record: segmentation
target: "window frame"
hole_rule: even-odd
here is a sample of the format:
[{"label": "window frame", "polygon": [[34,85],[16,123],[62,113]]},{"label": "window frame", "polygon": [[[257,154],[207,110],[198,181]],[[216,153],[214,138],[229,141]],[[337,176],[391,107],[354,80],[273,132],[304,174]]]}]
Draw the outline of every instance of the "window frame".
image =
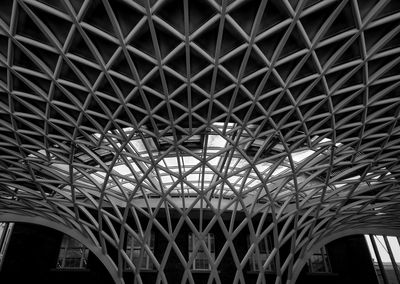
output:
[{"label": "window frame", "polygon": [[[143,242],[140,241],[131,234],[127,234],[126,239],[125,248],[125,252],[133,264],[137,267],[138,262],[137,260],[141,259],[142,261],[140,264],[140,270],[155,270],[154,264],[150,256],[146,250],[142,246]],[[150,232],[150,237],[146,241],[146,245],[148,246],[152,253],[154,253],[155,237],[154,232]],[[126,260],[124,263],[124,271],[132,271],[132,268]],[[138,232],[135,232],[139,237]]]},{"label": "window frame", "polygon": [[[249,259],[249,263],[250,271],[254,272],[258,272],[261,270],[258,266],[257,254],[258,254],[261,260],[262,267],[270,255],[274,246],[273,247],[273,242],[271,237],[272,236],[268,235],[266,237],[262,238],[258,244],[258,250],[257,252],[257,247],[254,248],[252,253]],[[275,272],[275,263],[273,260],[266,268],[263,272],[268,272],[272,273]],[[253,243],[256,243],[251,241],[251,238],[249,234],[247,238],[248,245],[249,249]]]},{"label": "window frame", "polygon": [[[328,254],[325,246],[322,246],[319,250],[313,253],[307,261],[309,273],[321,274],[328,273],[332,273],[332,268],[330,262],[329,256]],[[317,265],[320,265],[319,268],[316,268]],[[317,258],[319,258],[319,261],[317,261]]]},{"label": "window frame", "polygon": [[[197,250],[190,268],[195,271],[211,271],[211,264],[203,246],[200,244]],[[204,242],[208,251],[213,259],[215,259],[215,237],[213,233],[209,233],[204,236]],[[195,252],[196,247],[201,240],[194,233],[190,233],[188,237],[188,244],[189,260]]]},{"label": "window frame", "polygon": [[[77,240],[67,235],[63,235],[61,243],[57,260],[56,269],[63,270],[83,270],[87,269],[89,253],[89,249]],[[68,257],[72,253],[76,253],[77,257]],[[77,265],[71,265],[71,263],[80,263]]]}]

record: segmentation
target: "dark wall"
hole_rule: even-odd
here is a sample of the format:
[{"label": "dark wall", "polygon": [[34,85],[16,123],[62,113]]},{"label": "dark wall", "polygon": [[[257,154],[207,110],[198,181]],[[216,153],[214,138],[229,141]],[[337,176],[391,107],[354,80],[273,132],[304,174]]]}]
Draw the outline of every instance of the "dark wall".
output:
[{"label": "dark wall", "polygon": [[22,224],[15,224],[12,235],[6,254],[0,274],[0,284],[38,283],[67,284],[93,283],[100,284],[113,283],[113,280],[96,256],[90,254],[88,261],[88,269],[82,270],[55,270],[62,237],[62,233],[42,226],[20,223]]},{"label": "dark wall", "polygon": [[296,283],[318,284],[322,283],[327,284],[334,284],[338,283],[343,284],[377,284],[378,282],[365,239],[363,235],[352,235],[334,241],[326,245],[327,250],[332,268],[332,274],[325,274],[309,273],[307,267],[304,268]]},{"label": "dark wall", "polygon": [[[113,282],[107,271],[93,254],[89,254],[88,268],[84,270],[59,270],[55,269],[60,245],[62,237],[61,233],[44,227],[28,224],[16,224],[13,233],[0,276],[0,283],[48,283],[67,284],[89,283],[104,284]],[[314,284],[321,283],[328,284],[332,283],[349,284],[359,283],[378,284],[365,240],[362,236],[350,236],[333,242],[327,245],[327,249],[330,259],[333,272],[328,274],[309,273],[306,266],[303,270],[296,283]],[[172,249],[169,255],[167,263],[164,271],[169,283],[180,283],[184,272],[178,257]],[[222,284],[232,283],[236,270],[235,264],[233,260],[232,253],[228,250],[218,268]],[[165,255],[168,244],[168,239],[155,229],[155,255],[160,263]],[[188,235],[191,231],[188,225],[184,224],[175,240],[186,259],[188,255]],[[239,259],[243,258],[247,251],[247,232],[245,228],[233,241]],[[225,241],[220,225],[216,223],[211,230],[215,237],[216,256],[223,246]],[[155,283],[157,276],[157,271],[141,271],[141,278],[144,283]],[[191,272],[196,284],[207,283],[210,272]],[[256,283],[258,273],[253,272],[247,267],[243,271],[247,283]],[[126,283],[133,283],[133,272],[125,272],[124,276]],[[274,283],[275,273],[265,273],[267,283]],[[158,219],[163,226],[167,226],[166,222],[161,215]],[[172,221],[172,227],[176,226],[178,218]],[[197,227],[196,215],[191,218]],[[226,226],[229,227],[230,219],[226,218]],[[282,255],[287,253],[287,248],[281,250]]]},{"label": "dark wall", "polygon": [[358,283],[373,284],[377,283],[377,279],[371,258],[364,236],[360,235],[352,235],[333,242],[328,247],[329,253],[331,254],[332,264],[332,269],[340,275],[340,283]]}]

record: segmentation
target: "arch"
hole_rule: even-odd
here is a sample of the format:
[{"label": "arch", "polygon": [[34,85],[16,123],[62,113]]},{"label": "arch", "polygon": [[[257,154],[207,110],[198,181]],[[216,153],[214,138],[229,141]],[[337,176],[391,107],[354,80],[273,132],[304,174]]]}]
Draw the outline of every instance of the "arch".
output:
[{"label": "arch", "polygon": [[28,223],[33,224],[39,225],[53,229],[61,232],[77,240],[87,247],[102,263],[109,273],[112,278],[116,284],[124,284],[123,278],[118,276],[118,271],[117,267],[112,259],[107,255],[102,252],[101,248],[96,246],[83,235],[79,231],[56,222],[54,222],[39,216],[25,216],[14,214],[0,214],[0,222]]},{"label": "arch", "polygon": [[307,261],[313,253],[325,245],[331,242],[340,238],[352,235],[369,234],[373,234],[377,235],[380,234],[387,235],[391,235],[400,237],[400,229],[384,228],[386,229],[378,228],[355,228],[353,229],[348,229],[338,232],[334,233],[331,235],[318,242],[305,254],[303,258],[297,259],[293,267],[293,278],[287,280],[287,284],[294,284]]}]

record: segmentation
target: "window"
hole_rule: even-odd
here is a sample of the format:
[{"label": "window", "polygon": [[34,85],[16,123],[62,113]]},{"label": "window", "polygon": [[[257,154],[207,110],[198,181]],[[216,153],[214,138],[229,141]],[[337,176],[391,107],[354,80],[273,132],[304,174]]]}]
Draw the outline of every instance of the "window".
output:
[{"label": "window", "polygon": [[87,262],[89,251],[86,247],[76,240],[68,236],[64,235],[62,241],[59,253],[57,264],[57,269],[83,269],[87,267]]},{"label": "window", "polygon": [[[272,240],[270,236],[268,236],[264,238],[258,243],[258,253],[255,248],[253,252],[253,253],[249,261],[250,261],[250,270],[253,271],[260,271],[270,254],[272,250],[273,246]],[[265,271],[269,272],[273,272],[275,268],[273,262],[271,262],[265,269]],[[250,236],[249,235],[248,240],[249,248],[253,242],[251,240]],[[261,266],[258,266],[260,262]]]},{"label": "window", "polygon": [[400,283],[400,238],[395,236],[379,235],[366,235],[365,237],[368,245],[372,260],[379,283]]},{"label": "window", "polygon": [[[144,248],[142,250],[142,245],[144,242],[136,239],[132,235],[128,234],[127,239],[126,249],[126,253],[136,267],[140,267],[142,269],[150,270],[154,269],[154,266],[149,255]],[[150,239],[145,240],[145,244],[148,245],[151,251],[154,252],[154,247],[155,237],[153,231],[151,233]],[[132,270],[128,262],[125,262],[125,270]]]},{"label": "window", "polygon": [[10,239],[11,233],[14,223],[0,223],[0,270],[5,256],[8,245]]},{"label": "window", "polygon": [[210,233],[205,236],[204,242],[206,247],[205,249],[203,245],[199,244],[200,240],[199,239],[195,234],[190,234],[189,237],[189,259],[194,253],[197,245],[198,246],[199,246],[197,251],[192,265],[192,269],[197,270],[211,270],[211,266],[209,261],[209,257],[207,255],[206,250],[208,250],[214,260],[215,256],[215,242],[214,235]]},{"label": "window", "polygon": [[316,273],[327,273],[332,272],[328,255],[325,247],[323,246],[316,252],[312,255],[308,261],[309,271],[309,272]]}]

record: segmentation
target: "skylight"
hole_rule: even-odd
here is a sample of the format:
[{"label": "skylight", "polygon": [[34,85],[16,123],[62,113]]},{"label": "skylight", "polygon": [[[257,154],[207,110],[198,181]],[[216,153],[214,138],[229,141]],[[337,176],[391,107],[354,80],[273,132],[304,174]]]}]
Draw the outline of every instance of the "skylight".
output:
[{"label": "skylight", "polygon": [[[200,134],[185,135],[167,132],[167,139],[151,136],[147,130],[139,131],[129,128],[123,129],[123,134],[115,130],[102,134],[92,134],[96,147],[83,145],[76,147],[74,164],[79,164],[79,170],[75,167],[71,168],[66,161],[55,156],[51,158],[55,172],[66,179],[73,176],[75,196],[79,196],[81,187],[94,194],[105,190],[113,196],[130,197],[135,199],[160,197],[168,194],[171,198],[196,197],[200,195],[210,200],[214,198],[230,200],[237,197],[254,196],[251,202],[261,201],[269,196],[274,199],[289,195],[297,185],[303,193],[299,194],[304,198],[311,194],[317,196],[314,189],[320,190],[324,187],[323,182],[314,181],[307,186],[301,184],[307,179],[306,172],[294,178],[291,160],[295,166],[310,162],[323,154],[317,154],[320,145],[329,145],[330,139],[313,139],[321,142],[311,149],[304,146],[287,154],[285,147],[269,132],[255,135],[250,131],[257,131],[257,127],[248,127],[249,130],[240,132],[234,123],[215,123]],[[179,148],[175,148],[174,142],[167,140],[175,138],[189,142],[180,144]],[[61,188],[66,194],[72,190],[71,186],[65,185]],[[159,141],[169,141],[161,146]],[[292,180],[297,178],[297,184]]]}]

